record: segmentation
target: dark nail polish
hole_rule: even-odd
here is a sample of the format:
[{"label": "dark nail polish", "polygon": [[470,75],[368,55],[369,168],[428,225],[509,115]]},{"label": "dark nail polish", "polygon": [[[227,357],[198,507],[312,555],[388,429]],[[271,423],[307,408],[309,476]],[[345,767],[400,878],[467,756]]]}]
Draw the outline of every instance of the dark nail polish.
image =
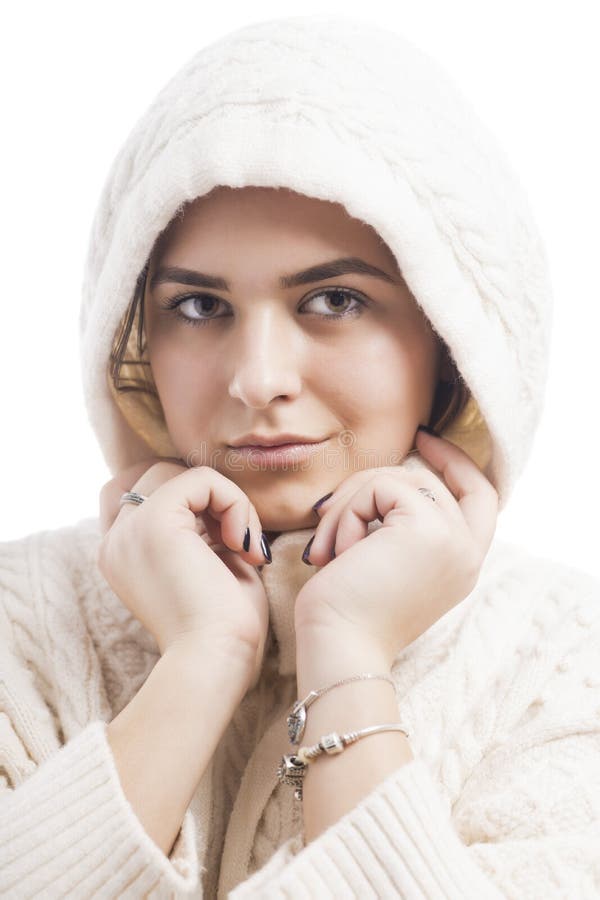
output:
[{"label": "dark nail polish", "polygon": [[249,527],[246,527],[246,528],[243,540],[243,547],[244,551],[248,552],[250,545],[250,531]]},{"label": "dark nail polish", "polygon": [[264,533],[261,533],[261,548],[264,555],[269,564],[272,562],[272,556],[269,544],[267,539]]},{"label": "dark nail polish", "polygon": [[431,428],[427,426],[423,425],[419,425],[418,429],[416,430],[420,430],[424,431],[429,434],[434,436],[438,436],[435,431]]},{"label": "dark nail polish", "polygon": [[314,540],[315,535],[313,535],[306,546],[305,550],[303,552],[302,557],[302,561],[308,565],[312,565],[311,564],[308,558],[310,551],[311,546]]},{"label": "dark nail polish", "polygon": [[322,497],[313,505],[312,509],[315,511],[325,502],[333,495],[333,491],[332,491]]}]

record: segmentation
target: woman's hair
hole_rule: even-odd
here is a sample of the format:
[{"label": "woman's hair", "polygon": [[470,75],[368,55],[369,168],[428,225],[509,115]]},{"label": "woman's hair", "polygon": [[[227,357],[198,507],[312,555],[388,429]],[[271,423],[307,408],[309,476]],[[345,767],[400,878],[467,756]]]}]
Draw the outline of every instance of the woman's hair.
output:
[{"label": "woman's hair", "polygon": [[[145,371],[148,367],[148,361],[143,359],[147,350],[144,328],[144,299],[149,260],[138,276],[132,298],[123,316],[114,338],[109,361],[109,372],[115,390],[120,393],[135,391],[148,392],[150,380],[154,384],[150,373]],[[145,367],[143,373],[144,377],[135,374],[135,366]],[[129,368],[133,367],[133,373],[123,376],[122,372],[125,367]],[[126,357],[127,349],[134,357]],[[157,397],[155,385],[154,392]]]},{"label": "woman's hair", "polygon": [[[110,355],[109,372],[116,395],[137,391],[158,401],[158,394],[151,372],[144,328],[144,300],[149,260],[138,276],[132,298],[116,333]],[[444,341],[438,335],[438,340],[452,370],[452,380],[438,382],[428,425],[440,435],[464,412],[470,398],[470,392],[466,383],[458,370]]]}]

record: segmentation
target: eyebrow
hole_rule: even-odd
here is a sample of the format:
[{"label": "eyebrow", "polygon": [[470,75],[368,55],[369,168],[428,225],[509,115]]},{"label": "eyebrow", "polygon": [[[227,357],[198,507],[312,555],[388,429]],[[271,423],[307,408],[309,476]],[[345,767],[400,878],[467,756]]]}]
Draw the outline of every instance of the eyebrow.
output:
[{"label": "eyebrow", "polygon": [[[327,262],[315,265],[294,274],[281,276],[279,282],[280,288],[288,288],[311,283],[350,273],[365,274],[381,279],[393,284],[401,284],[400,279],[395,278],[377,267],[357,257],[344,257]],[[150,290],[162,283],[171,282],[228,291],[230,290],[228,282],[223,277],[210,275],[198,271],[177,267],[159,267],[153,275],[150,282]]]}]

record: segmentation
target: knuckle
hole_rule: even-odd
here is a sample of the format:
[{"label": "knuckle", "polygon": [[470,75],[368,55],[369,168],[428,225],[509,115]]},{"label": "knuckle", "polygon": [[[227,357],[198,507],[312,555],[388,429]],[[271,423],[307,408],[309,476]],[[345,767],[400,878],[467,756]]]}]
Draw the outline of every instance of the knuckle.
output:
[{"label": "knuckle", "polygon": [[338,485],[338,489],[343,487],[344,489],[348,486],[353,487],[369,483],[381,473],[377,470],[372,468],[367,468],[365,469],[360,469],[352,473],[344,479],[342,483]]},{"label": "knuckle", "polygon": [[160,460],[155,462],[146,469],[144,473],[144,476],[150,473],[158,473],[167,477],[172,477],[172,475],[180,472],[184,467],[176,464],[176,463],[165,460]]},{"label": "knuckle", "polygon": [[196,465],[191,467],[186,471],[196,473],[194,477],[208,478],[220,480],[224,478],[219,472],[209,465],[204,464],[202,465]]},{"label": "knuckle", "polygon": [[174,463],[163,460],[159,460],[148,466],[143,472],[139,472],[138,477],[134,482],[131,487],[123,487],[123,490],[133,490],[148,495],[158,489],[164,484],[185,473],[187,469]]}]

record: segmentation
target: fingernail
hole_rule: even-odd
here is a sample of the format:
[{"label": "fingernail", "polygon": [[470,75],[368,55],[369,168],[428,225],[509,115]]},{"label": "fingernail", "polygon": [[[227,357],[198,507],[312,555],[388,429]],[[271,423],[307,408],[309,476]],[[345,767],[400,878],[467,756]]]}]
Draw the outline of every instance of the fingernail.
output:
[{"label": "fingernail", "polygon": [[264,533],[261,533],[261,548],[264,555],[269,564],[272,562],[272,556],[269,543]]},{"label": "fingernail", "polygon": [[417,430],[425,431],[427,433],[434,436],[438,436],[435,431],[431,428],[427,426],[423,425],[419,425]]},{"label": "fingernail", "polygon": [[333,495],[333,491],[328,493],[319,499],[311,508],[315,511]]},{"label": "fingernail", "polygon": [[305,550],[303,552],[302,557],[302,561],[308,565],[312,565],[311,564],[308,558],[310,551],[311,546],[314,540],[315,535],[313,535],[306,546]]},{"label": "fingernail", "polygon": [[246,528],[243,540],[243,547],[244,551],[248,552],[250,545],[250,531],[249,527],[246,527]]}]

